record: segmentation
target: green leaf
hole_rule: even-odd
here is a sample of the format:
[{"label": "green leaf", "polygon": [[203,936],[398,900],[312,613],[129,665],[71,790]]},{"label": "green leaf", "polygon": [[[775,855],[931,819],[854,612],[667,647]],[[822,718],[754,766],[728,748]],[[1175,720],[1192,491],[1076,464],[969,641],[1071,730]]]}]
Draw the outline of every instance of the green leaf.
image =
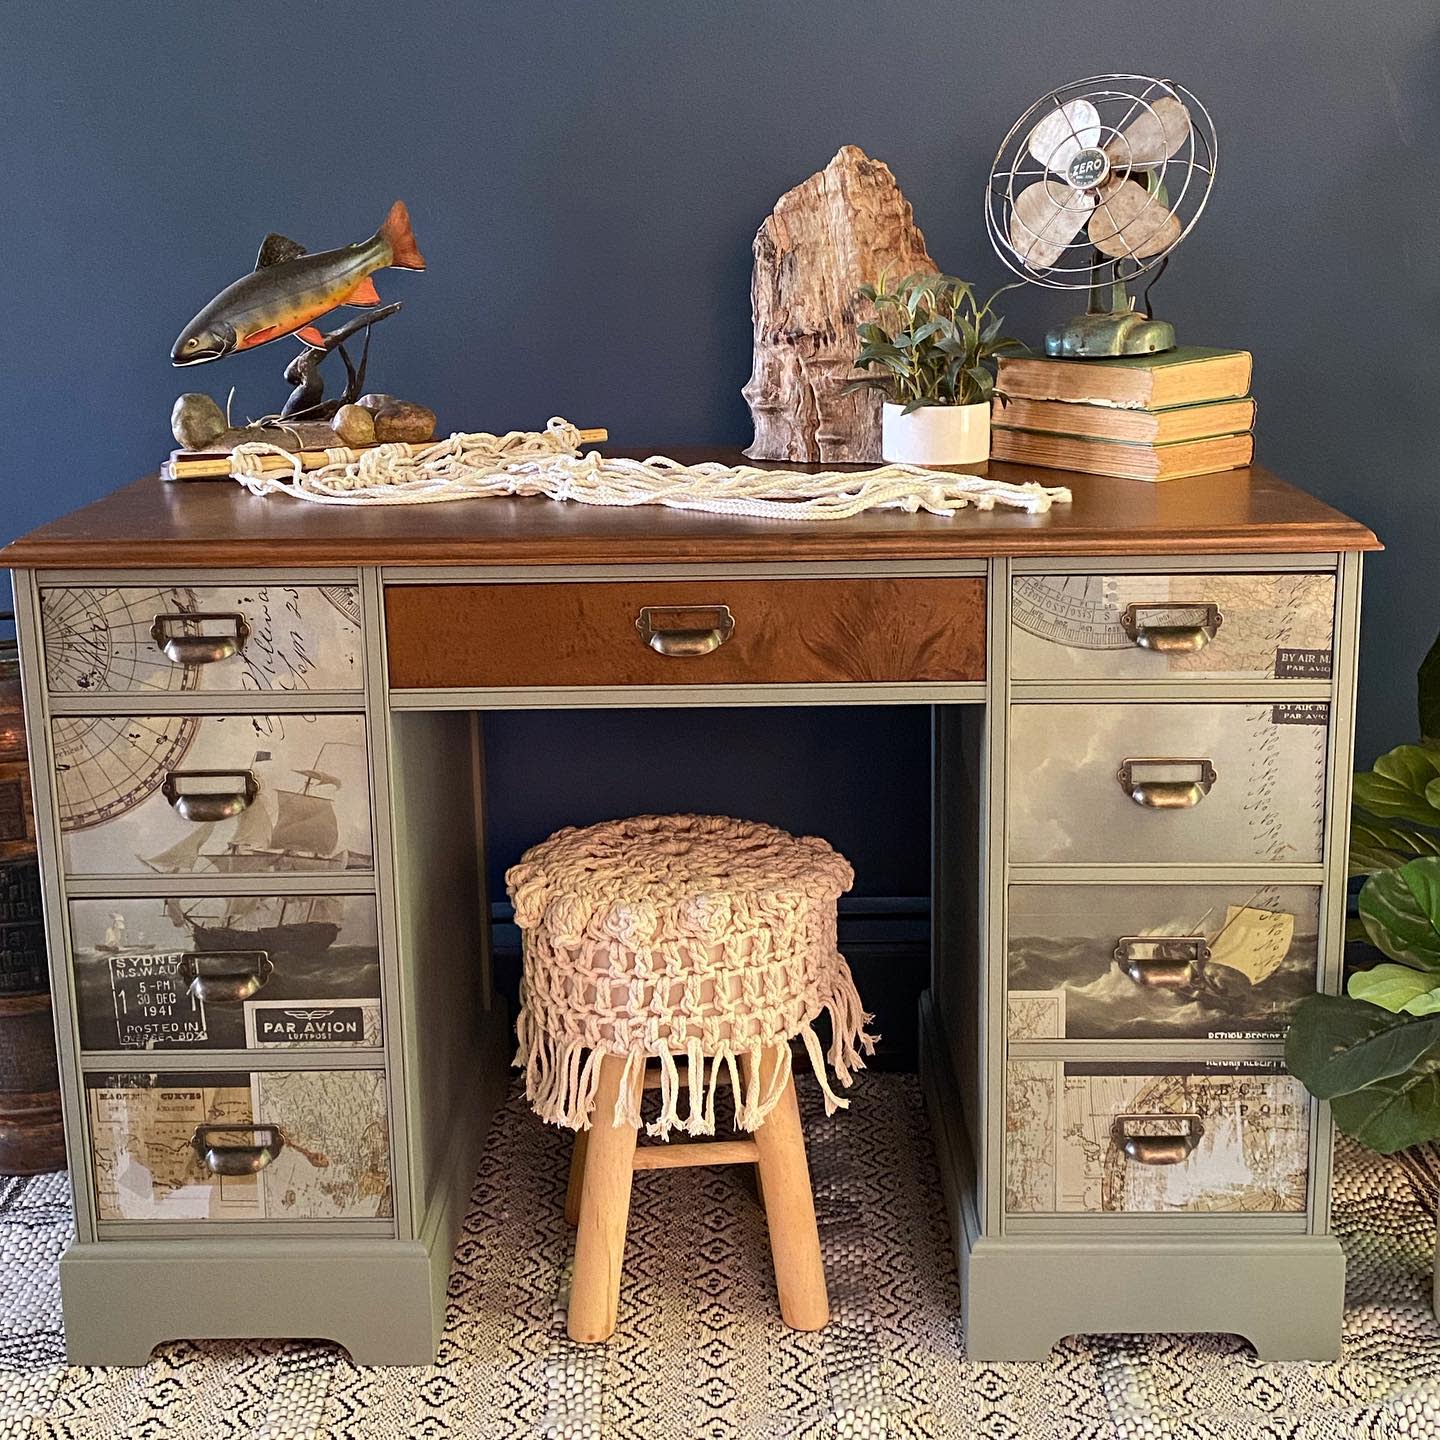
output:
[{"label": "green leaf", "polygon": [[1373,815],[1406,819],[1425,825],[1440,826],[1440,811],[1426,799],[1426,791],[1431,782],[1440,776],[1440,750],[1420,745],[1403,745],[1391,750],[1376,761],[1373,771],[1356,774],[1354,781],[1354,803]]},{"label": "green leaf", "polygon": [[1350,842],[1349,875],[1367,875],[1379,870],[1394,868],[1417,856],[1440,855],[1440,833],[1403,821],[1378,819],[1358,813],[1352,815]]},{"label": "green leaf", "polygon": [[1440,1011],[1440,986],[1436,985],[1434,975],[1394,963],[1383,963],[1351,975],[1346,988],[1350,997],[1382,1008],[1393,1013],[1422,1015]]},{"label": "green leaf", "polygon": [[1296,1009],[1286,1038],[1285,1058],[1288,1069],[1319,1099],[1334,1099],[1411,1071],[1415,1066],[1440,1067],[1440,1015],[1417,1018],[1397,1016],[1384,1009],[1349,997],[1315,994],[1306,997]]},{"label": "green leaf", "polygon": [[1440,1137],[1440,1069],[1427,1069],[1420,1072],[1391,1078],[1363,1090],[1338,1097],[1331,1102],[1331,1112],[1338,1128],[1380,1154],[1390,1154]]},{"label": "green leaf", "polygon": [[1421,735],[1427,739],[1440,741],[1440,638],[1438,636],[1420,665],[1418,673],[1418,704]]},{"label": "green leaf", "polygon": [[1409,861],[1397,868],[1378,871],[1367,880],[1359,895],[1358,908],[1370,938],[1389,958],[1420,969],[1440,972],[1440,857],[1428,856]]}]

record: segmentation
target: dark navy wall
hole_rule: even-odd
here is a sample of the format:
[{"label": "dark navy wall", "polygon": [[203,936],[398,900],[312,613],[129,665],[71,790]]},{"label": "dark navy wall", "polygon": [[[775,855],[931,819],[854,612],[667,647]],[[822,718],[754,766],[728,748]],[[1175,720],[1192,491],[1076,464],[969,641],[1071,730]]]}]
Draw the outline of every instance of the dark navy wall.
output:
[{"label": "dark navy wall", "polygon": [[[167,365],[171,339],[202,301],[249,266],[267,229],[322,247],[369,235],[396,195],[409,201],[430,272],[376,277],[407,309],[378,332],[373,384],[431,401],[446,428],[534,426],[553,414],[607,427],[622,444],[746,441],[750,428],[739,390],[749,371],[749,241],[776,196],[851,141],[891,163],[941,265],[990,285],[1003,278],[979,219],[985,168],[1010,120],[1047,86],[1111,68],[1175,75],[1207,100],[1220,130],[1220,176],[1210,208],[1156,294],[1186,340],[1254,349],[1261,460],[1368,521],[1392,547],[1369,567],[1361,741],[1364,756],[1411,733],[1413,668],[1440,623],[1434,564],[1440,532],[1436,445],[1440,128],[1436,9],[1432,1],[1214,0],[1207,4],[825,0],[487,0],[475,3],[47,4],[7,6],[0,48],[0,295],[0,536],[8,538],[153,466],[169,446],[168,407],[180,388],[236,389],[237,414],[262,414],[283,399],[281,346],[182,375]],[[1014,325],[1033,338],[1066,308],[1063,298],[1032,291],[1012,299]],[[874,734],[909,754],[914,721],[879,717]]]}]

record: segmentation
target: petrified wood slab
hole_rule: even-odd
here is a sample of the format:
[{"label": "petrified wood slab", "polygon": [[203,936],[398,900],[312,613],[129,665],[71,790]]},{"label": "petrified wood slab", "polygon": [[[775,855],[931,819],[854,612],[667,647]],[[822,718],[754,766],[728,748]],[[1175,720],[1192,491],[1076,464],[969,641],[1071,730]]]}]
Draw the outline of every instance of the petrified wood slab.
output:
[{"label": "petrified wood slab", "polygon": [[888,266],[892,278],[937,269],[889,167],[854,146],[843,146],[825,168],[782,196],[755,236],[752,290],[754,361],[752,376],[742,391],[754,416],[755,440],[745,453],[751,458],[832,463],[879,461],[881,396],[873,389],[844,395],[845,384],[859,374],[852,364],[859,347],[855,326],[869,318],[854,293],[860,285],[874,282]]}]

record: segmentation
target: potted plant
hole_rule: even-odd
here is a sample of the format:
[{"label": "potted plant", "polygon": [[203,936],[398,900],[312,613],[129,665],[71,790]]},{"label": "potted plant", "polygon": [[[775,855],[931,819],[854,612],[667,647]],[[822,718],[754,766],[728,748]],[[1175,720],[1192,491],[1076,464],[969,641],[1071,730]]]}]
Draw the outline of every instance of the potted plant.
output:
[{"label": "potted plant", "polygon": [[[1329,1101],[1337,1127],[1381,1155],[1440,1140],[1440,642],[1438,638],[1419,669],[1421,742],[1399,746],[1377,760],[1372,771],[1355,775],[1351,836],[1350,874],[1367,876],[1358,897],[1359,929],[1368,945],[1352,947],[1344,996],[1309,995],[1296,1010],[1286,1042],[1286,1065],[1315,1097]],[[1436,1255],[1434,1304],[1440,1316],[1440,1252]]]},{"label": "potted plant", "polygon": [[890,288],[884,271],[875,285],[861,286],[856,297],[873,305],[877,320],[857,326],[862,345],[855,366],[879,372],[850,382],[846,392],[865,387],[880,388],[885,396],[882,414],[882,456],[887,461],[920,465],[950,465],[983,462],[990,456],[990,404],[995,392],[995,358],[1004,353],[1025,351],[1020,341],[1001,333],[1003,320],[993,314],[994,303],[1009,286],[1001,287],[981,305],[969,282],[944,274],[911,274]]}]

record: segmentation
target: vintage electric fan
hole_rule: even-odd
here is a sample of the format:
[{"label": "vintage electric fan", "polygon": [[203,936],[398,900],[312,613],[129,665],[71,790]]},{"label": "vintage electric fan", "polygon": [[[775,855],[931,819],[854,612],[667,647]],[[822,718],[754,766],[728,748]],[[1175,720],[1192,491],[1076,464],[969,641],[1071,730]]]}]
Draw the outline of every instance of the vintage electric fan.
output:
[{"label": "vintage electric fan", "polygon": [[[1214,178],[1218,142],[1208,113],[1195,95],[1172,81],[1132,75],[1102,75],[1056,88],[1025,111],[1008,132],[993,163],[987,194],[986,225],[1000,258],[1017,274],[1051,289],[1088,289],[1089,309],[1046,334],[1046,352],[1054,357],[1093,358],[1158,352],[1176,344],[1172,325],[1149,316],[1148,291],[1205,207]],[[1149,271],[1155,272],[1138,307],[1127,286]]]}]

